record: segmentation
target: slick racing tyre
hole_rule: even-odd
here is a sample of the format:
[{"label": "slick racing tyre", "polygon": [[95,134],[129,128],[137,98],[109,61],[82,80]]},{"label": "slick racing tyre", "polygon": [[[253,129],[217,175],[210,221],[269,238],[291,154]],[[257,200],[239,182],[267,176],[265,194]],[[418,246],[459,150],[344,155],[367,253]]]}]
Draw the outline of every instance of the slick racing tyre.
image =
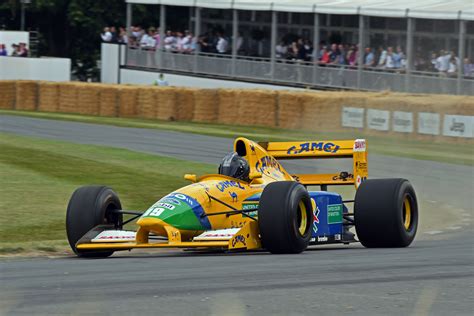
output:
[{"label": "slick racing tyre", "polygon": [[121,210],[122,208],[120,201],[116,193],[111,189],[105,186],[85,186],[77,189],[73,194],[68,205],[66,219],[66,230],[69,243],[73,251],[80,257],[107,257],[113,254],[113,251],[85,251],[76,249],[76,243],[89,231],[97,225],[112,225],[117,229],[121,229],[123,217],[122,214],[113,213],[114,210]]},{"label": "slick racing tyre", "polygon": [[359,241],[366,247],[407,247],[414,239],[416,234],[418,223],[418,209],[417,200],[414,189],[407,179],[375,179],[362,182],[357,191],[355,197],[354,212],[355,228]]},{"label": "slick racing tyre", "polygon": [[307,190],[299,183],[292,181],[285,181],[283,182],[276,182],[268,184],[264,189],[259,202],[258,218],[259,228],[263,246],[265,248],[272,253],[278,254],[287,253],[300,253],[306,249],[309,243],[311,235],[311,228],[313,224],[313,213],[311,201]]}]

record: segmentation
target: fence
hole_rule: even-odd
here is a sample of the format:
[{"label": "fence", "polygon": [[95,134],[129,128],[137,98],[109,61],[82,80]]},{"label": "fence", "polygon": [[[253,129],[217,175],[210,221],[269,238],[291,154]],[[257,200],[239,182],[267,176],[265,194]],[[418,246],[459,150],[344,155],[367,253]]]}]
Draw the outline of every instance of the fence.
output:
[{"label": "fence", "polygon": [[240,56],[233,58],[228,55],[206,54],[186,54],[127,48],[126,56],[126,66],[154,70],[166,70],[194,74],[214,75],[218,77],[240,79],[271,83],[343,89],[378,91],[387,90],[397,92],[447,94],[456,94],[469,95],[474,95],[474,78],[464,78],[460,80],[456,78],[442,77],[435,73],[421,72],[415,72],[408,74],[401,71],[392,71],[373,68],[360,71],[355,67],[328,65],[317,65],[295,61],[278,60],[274,63],[264,58],[252,58]]}]

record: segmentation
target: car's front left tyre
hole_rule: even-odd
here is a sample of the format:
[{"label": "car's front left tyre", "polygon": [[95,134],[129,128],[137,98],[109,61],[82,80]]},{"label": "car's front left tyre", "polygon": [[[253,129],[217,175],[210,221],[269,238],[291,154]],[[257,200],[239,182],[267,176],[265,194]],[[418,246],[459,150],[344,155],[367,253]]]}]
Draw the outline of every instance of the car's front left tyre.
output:
[{"label": "car's front left tyre", "polygon": [[85,234],[98,225],[112,225],[117,229],[121,229],[123,216],[115,211],[122,209],[121,203],[116,193],[111,188],[104,186],[84,186],[75,190],[70,199],[67,210],[66,219],[66,230],[69,243],[73,251],[80,257],[107,257],[113,254],[113,251],[86,251],[77,249],[76,244]]}]

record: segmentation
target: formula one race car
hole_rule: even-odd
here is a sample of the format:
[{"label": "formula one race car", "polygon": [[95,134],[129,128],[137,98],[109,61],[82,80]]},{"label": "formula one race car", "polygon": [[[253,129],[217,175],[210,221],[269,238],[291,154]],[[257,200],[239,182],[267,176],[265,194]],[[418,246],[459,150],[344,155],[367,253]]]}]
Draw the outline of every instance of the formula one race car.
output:
[{"label": "formula one race car", "polygon": [[[418,209],[416,195],[410,183],[404,179],[368,179],[367,145],[364,139],[337,141],[278,142],[257,143],[244,138],[237,138],[234,143],[234,152],[227,155],[219,167],[219,173],[198,177],[188,174],[184,177],[193,183],[163,197],[144,212],[124,210],[116,193],[106,186],[87,186],[77,189],[73,194],[68,205],[66,227],[69,243],[75,253],[82,257],[108,257],[115,251],[137,248],[177,248],[239,250],[266,249],[272,253],[300,253],[312,244],[349,243],[358,241],[350,230],[354,226],[359,241],[366,247],[406,247],[414,240],[418,223]],[[353,171],[333,174],[289,174],[277,160],[298,158],[352,158]],[[355,199],[344,201],[339,194],[326,191],[328,185],[356,185]],[[138,218],[137,231],[123,230],[124,225]],[[320,186],[320,191],[308,191],[307,186]],[[133,215],[129,220],[124,221],[124,214]],[[352,212],[346,207],[350,203],[354,203]]]}]

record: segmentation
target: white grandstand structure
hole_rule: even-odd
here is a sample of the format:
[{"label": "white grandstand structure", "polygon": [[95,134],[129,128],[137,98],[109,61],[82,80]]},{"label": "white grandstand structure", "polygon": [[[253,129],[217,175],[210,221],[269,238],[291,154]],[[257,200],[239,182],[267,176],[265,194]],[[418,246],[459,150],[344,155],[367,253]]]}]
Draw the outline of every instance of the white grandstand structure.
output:
[{"label": "white grandstand structure", "polygon": [[[474,94],[474,78],[465,76],[461,70],[455,76],[443,76],[431,71],[421,71],[415,67],[417,62],[416,57],[420,52],[428,55],[430,51],[448,50],[456,52],[461,68],[464,58],[474,59],[474,2],[470,0],[443,1],[435,0],[401,0],[397,1],[379,0],[275,0],[271,1],[238,0],[127,0],[127,29],[139,21],[133,21],[133,9],[135,5],[160,5],[160,13],[157,17],[157,24],[160,28],[160,37],[164,38],[167,25],[167,8],[174,6],[189,7],[189,25],[183,25],[197,35],[210,31],[217,26],[231,39],[231,51],[224,57],[196,51],[191,54],[181,54],[164,50],[162,46],[156,52],[130,48],[126,49],[124,68],[171,72],[183,74],[306,87],[318,87],[369,90],[388,90],[406,92],[459,94]],[[358,54],[358,65],[354,67],[342,66],[322,66],[317,63],[289,63],[278,60],[274,49],[284,34],[295,34],[310,39],[315,45],[337,34],[343,42],[356,44],[360,47],[403,46],[407,56],[406,67],[401,71],[385,71],[363,68],[363,54]],[[235,42],[240,34],[246,39],[246,55],[237,50]],[[253,36],[256,30],[261,34],[260,39]]]}]

